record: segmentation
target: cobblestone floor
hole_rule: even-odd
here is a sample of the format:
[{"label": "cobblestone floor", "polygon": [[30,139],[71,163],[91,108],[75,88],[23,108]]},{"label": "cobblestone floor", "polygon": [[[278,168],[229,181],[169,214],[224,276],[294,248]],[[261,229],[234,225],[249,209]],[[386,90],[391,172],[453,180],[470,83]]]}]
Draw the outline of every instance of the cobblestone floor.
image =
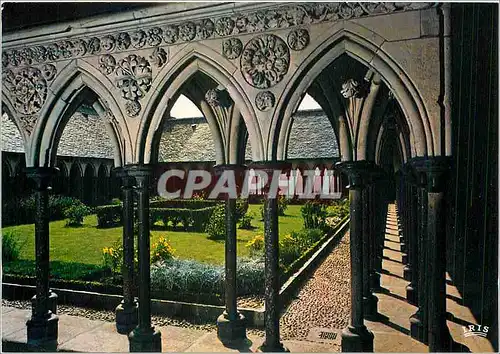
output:
[{"label": "cobblestone floor", "polygon": [[331,253],[316,270],[300,291],[297,299],[292,302],[281,319],[281,332],[283,339],[294,339],[303,340],[307,338],[310,329],[317,327],[341,330],[348,325],[350,313],[350,266],[349,233],[347,233]]}]

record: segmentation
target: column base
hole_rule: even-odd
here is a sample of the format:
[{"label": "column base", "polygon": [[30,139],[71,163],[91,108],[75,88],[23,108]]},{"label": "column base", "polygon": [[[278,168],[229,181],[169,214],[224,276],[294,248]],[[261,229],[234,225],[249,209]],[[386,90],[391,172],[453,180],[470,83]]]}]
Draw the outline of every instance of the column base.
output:
[{"label": "column base", "polygon": [[373,344],[374,336],[372,332],[370,331],[364,325],[361,327],[355,327],[349,326],[342,331],[341,338],[341,348],[342,352],[373,352]]},{"label": "column base", "polygon": [[412,338],[421,342],[427,345],[428,344],[427,337],[427,331],[423,324],[422,320],[421,320],[419,312],[418,312],[410,316],[409,320],[410,324],[410,334]]},{"label": "column base", "polygon": [[[57,294],[53,292],[50,290],[49,292],[48,307],[52,314],[56,315],[57,313],[57,302],[58,298]],[[35,314],[36,300],[36,295],[34,295],[31,299],[32,308],[32,312],[33,316]]]},{"label": "column base", "polygon": [[367,297],[363,297],[363,314],[365,319],[370,320],[376,320],[378,314],[377,310],[378,298],[372,294],[369,294],[371,295]]},{"label": "column base", "polygon": [[259,352],[265,353],[270,352],[289,352],[289,351],[286,347],[285,348],[281,342],[278,342],[280,343],[270,345],[266,344],[266,341],[264,341],[264,343],[256,350]]},{"label": "column base", "polygon": [[121,334],[128,334],[137,326],[138,322],[138,305],[136,301],[131,304],[125,304],[123,300],[115,309],[116,320],[116,324],[117,332]]},{"label": "column base", "polygon": [[157,330],[152,327],[151,326],[150,330],[144,331],[138,327],[128,335],[129,341],[129,352],[161,352],[161,333]]},{"label": "column base", "polygon": [[[411,281],[411,269],[409,264],[407,262],[406,265],[403,270],[403,278],[407,281]],[[405,255],[402,256],[405,257]]]},{"label": "column base", "polygon": [[417,289],[410,283],[406,288],[406,297],[408,302],[413,305],[417,305],[418,294],[417,293]]},{"label": "column base", "polygon": [[48,351],[53,351],[57,348],[58,332],[58,323],[59,319],[57,315],[50,313],[44,318],[37,318],[33,317],[26,322],[27,328],[27,341],[29,346],[40,348],[45,348],[50,350]]},{"label": "column base", "polygon": [[246,339],[246,319],[241,313],[237,312],[238,318],[235,320],[230,320],[226,311],[219,316],[217,320],[217,335],[219,339],[222,343],[226,345],[230,345],[241,341]]},{"label": "column base", "polygon": [[370,279],[370,288],[375,292],[379,292],[381,289],[380,281],[381,277],[381,275],[377,272],[375,272],[371,274]]}]

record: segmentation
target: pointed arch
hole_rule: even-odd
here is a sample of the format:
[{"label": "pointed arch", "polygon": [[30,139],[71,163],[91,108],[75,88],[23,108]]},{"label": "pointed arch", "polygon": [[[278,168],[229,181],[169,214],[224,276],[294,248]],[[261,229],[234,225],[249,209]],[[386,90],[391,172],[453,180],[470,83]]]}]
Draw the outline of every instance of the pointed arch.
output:
[{"label": "pointed arch", "polygon": [[14,123],[18,130],[20,134],[22,139],[22,143],[26,154],[30,143],[30,136],[24,128],[8,96],[3,89],[1,93],[2,95],[2,115],[3,113],[7,114],[8,118]]},{"label": "pointed arch", "polygon": [[425,156],[434,154],[434,143],[427,111],[422,98],[412,81],[403,70],[381,47],[385,39],[373,32],[352,22],[343,21],[333,25],[332,31],[327,31],[315,41],[320,44],[312,49],[300,64],[285,87],[284,92],[279,98],[272,120],[268,148],[272,153],[274,158],[281,159],[285,157],[285,144],[292,114],[296,110],[303,94],[326,67],[344,53],[360,62],[380,75],[382,80],[395,95],[403,111],[410,130],[410,138],[413,156]]},{"label": "pointed arch", "polygon": [[[154,136],[168,110],[172,100],[183,84],[197,72],[202,72],[227,90],[235,105],[240,111],[249,132],[252,142],[254,158],[258,160],[263,156],[263,150],[262,135],[252,106],[243,89],[232,75],[237,69],[234,64],[215,51],[199,43],[193,43],[186,46],[171,59],[169,63],[162,69],[154,81],[150,91],[154,93],[145,106],[136,146],[137,152],[137,158],[139,162],[149,163],[151,159],[151,149]],[[206,117],[210,124],[217,124],[212,122]]]},{"label": "pointed arch", "polygon": [[[32,145],[30,149],[30,166],[53,166],[55,161],[59,139],[66,123],[83,101],[87,99],[91,101],[98,114],[104,122],[114,148],[114,154],[115,166],[119,166],[132,159],[132,146],[125,119],[112,92],[113,86],[111,82],[96,69],[82,59],[74,59],[59,72],[49,89],[47,100],[41,111],[32,135]],[[110,112],[118,123],[118,126],[111,124],[106,116]]]}]

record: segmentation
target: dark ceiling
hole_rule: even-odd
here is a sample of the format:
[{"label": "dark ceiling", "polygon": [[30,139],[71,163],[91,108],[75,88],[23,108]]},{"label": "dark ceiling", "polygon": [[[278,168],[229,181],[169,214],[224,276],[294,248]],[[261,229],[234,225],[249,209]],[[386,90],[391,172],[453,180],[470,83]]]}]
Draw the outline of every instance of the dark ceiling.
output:
[{"label": "dark ceiling", "polygon": [[4,33],[40,25],[67,21],[89,16],[108,13],[132,10],[154,6],[151,2],[110,3],[70,2],[51,3],[49,2],[44,3],[38,2],[11,2],[2,4],[2,30]]}]

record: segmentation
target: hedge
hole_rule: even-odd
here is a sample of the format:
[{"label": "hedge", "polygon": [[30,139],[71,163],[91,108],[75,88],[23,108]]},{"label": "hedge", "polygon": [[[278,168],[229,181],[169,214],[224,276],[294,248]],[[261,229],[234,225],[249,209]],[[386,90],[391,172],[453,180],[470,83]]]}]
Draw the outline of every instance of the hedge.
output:
[{"label": "hedge", "polygon": [[95,207],[98,223],[97,227],[101,228],[105,228],[114,227],[122,225],[122,205],[106,205],[104,206]]},{"label": "hedge", "polygon": [[175,229],[180,222],[182,225],[182,230],[191,230],[197,232],[204,232],[206,225],[209,221],[215,208],[215,206],[197,209],[175,208],[150,208],[150,222],[152,227],[157,221],[162,221],[164,226],[168,227],[170,222]]},{"label": "hedge", "polygon": [[164,208],[187,209],[198,209],[210,207],[214,207],[221,202],[217,200],[193,199],[172,199],[170,200],[158,200],[150,202],[150,208]]}]

